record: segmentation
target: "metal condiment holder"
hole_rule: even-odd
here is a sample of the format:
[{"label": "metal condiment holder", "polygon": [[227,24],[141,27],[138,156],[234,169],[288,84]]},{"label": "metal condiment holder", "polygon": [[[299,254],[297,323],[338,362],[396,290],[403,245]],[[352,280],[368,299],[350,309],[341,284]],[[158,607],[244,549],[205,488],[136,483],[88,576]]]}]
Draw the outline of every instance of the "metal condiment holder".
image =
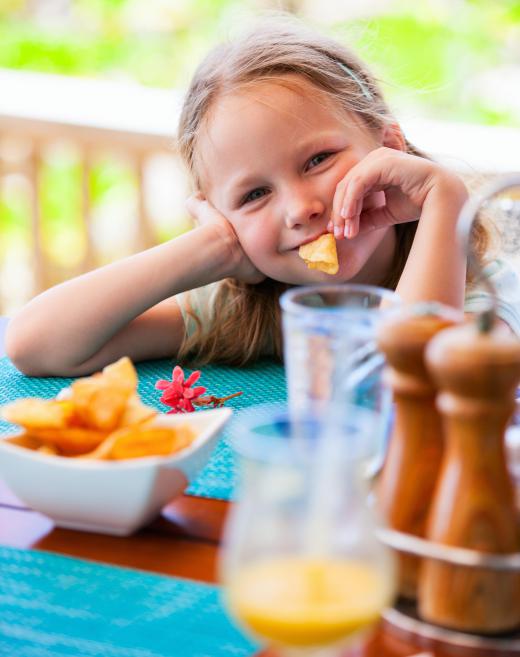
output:
[{"label": "metal condiment holder", "polygon": [[[428,644],[458,648],[457,654],[466,655],[499,656],[520,655],[520,628],[516,632],[495,636],[487,636],[451,630],[421,620],[417,613],[416,604],[410,601],[399,600],[394,607],[386,609],[383,614],[384,621],[393,628],[405,634],[414,636]],[[432,542],[425,539],[389,529],[381,529],[378,534],[381,541],[396,551],[422,558],[427,558],[469,568],[483,568],[495,571],[503,571],[520,572],[520,553],[506,554],[492,554],[464,548],[454,547]]]}]

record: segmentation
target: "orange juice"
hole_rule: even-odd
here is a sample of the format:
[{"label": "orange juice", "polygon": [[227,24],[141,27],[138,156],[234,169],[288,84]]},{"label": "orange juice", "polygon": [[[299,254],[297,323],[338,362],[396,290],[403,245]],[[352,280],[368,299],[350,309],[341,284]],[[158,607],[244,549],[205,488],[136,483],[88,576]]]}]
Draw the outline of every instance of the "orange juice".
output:
[{"label": "orange juice", "polygon": [[382,609],[390,600],[390,580],[374,568],[361,562],[336,559],[317,559],[292,557],[262,561],[245,567],[229,582],[228,593],[230,607],[235,616],[257,634],[275,643],[297,646],[325,645],[345,638],[369,626],[377,620]]}]

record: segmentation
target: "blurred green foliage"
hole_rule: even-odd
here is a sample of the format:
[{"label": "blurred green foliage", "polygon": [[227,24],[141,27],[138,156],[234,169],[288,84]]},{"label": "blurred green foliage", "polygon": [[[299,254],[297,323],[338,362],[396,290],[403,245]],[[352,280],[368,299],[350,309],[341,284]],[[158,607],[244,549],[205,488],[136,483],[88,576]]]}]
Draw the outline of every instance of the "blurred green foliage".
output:
[{"label": "blurred green foliage", "polygon": [[[266,7],[270,3],[235,0],[69,0],[68,9],[61,18],[47,14],[45,0],[0,0],[0,67],[57,73],[71,75],[129,78],[146,85],[168,87],[185,85],[196,63],[207,49],[219,39],[246,4],[252,14],[258,6]],[[388,84],[387,95],[400,104],[416,104],[427,113],[477,122],[520,124],[520,118],[494,105],[493,100],[462,93],[461,88],[478,72],[503,64],[519,62],[520,24],[520,0],[459,0],[449,3],[442,0],[389,0],[379,12],[366,18],[340,22],[336,24]]]},{"label": "blurred green foliage", "polygon": [[[44,16],[45,2],[41,1],[42,17],[27,12],[28,1],[0,1],[0,67],[71,75],[131,78],[145,85],[169,87],[185,83],[191,71],[191,65],[217,37],[219,22],[228,10],[241,4],[238,0],[197,0],[193,2],[165,2],[138,0],[71,0],[69,12],[59,21]],[[148,26],[141,27],[135,23],[147,15],[153,18]]]},{"label": "blurred green foliage", "polygon": [[490,2],[482,0],[469,0],[442,7],[440,3],[416,3],[412,5],[401,3],[402,11],[379,16],[368,22],[356,22],[347,27],[357,29],[356,45],[359,52],[373,65],[382,80],[388,83],[387,94],[400,104],[420,106],[421,113],[443,118],[490,124],[520,125],[520,115],[496,106],[494,99],[480,96],[469,85],[478,73],[509,64],[520,66],[520,49],[514,45],[520,43],[520,2],[516,0],[508,2]]}]

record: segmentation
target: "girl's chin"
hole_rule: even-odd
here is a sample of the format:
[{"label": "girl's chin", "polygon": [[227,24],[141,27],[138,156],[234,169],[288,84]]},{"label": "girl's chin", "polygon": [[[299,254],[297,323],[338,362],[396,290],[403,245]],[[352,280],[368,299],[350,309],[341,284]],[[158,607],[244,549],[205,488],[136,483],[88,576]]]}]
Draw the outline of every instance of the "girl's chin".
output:
[{"label": "girl's chin", "polygon": [[359,274],[361,267],[360,259],[355,251],[351,251],[347,254],[343,252],[347,249],[338,247],[339,265],[339,269],[337,273],[332,275],[319,270],[308,268],[302,259],[296,254],[292,257],[290,261],[285,260],[282,266],[274,268],[261,267],[259,262],[256,266],[268,277],[286,284],[295,285],[306,285],[330,283],[344,283],[350,281]]},{"label": "girl's chin", "polygon": [[340,270],[337,274],[332,275],[316,270],[312,270],[308,270],[298,274],[279,276],[271,276],[271,278],[290,285],[302,285],[325,284],[329,283],[334,284],[348,282],[349,278],[344,275]]}]

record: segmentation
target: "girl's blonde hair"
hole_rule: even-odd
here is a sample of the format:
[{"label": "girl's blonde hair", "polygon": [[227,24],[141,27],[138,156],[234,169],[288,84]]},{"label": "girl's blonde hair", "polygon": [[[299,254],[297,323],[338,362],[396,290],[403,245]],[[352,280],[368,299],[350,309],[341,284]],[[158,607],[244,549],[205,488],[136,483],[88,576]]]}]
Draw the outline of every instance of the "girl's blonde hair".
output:
[{"label": "girl's blonde hair", "polygon": [[[351,51],[333,39],[315,32],[291,17],[277,17],[260,22],[253,31],[234,41],[220,45],[210,52],[197,69],[187,93],[180,119],[178,138],[180,153],[190,172],[197,190],[203,188],[198,163],[197,140],[210,116],[211,110],[219,97],[262,81],[286,83],[287,74],[296,75],[310,83],[347,116],[356,115],[372,132],[380,132],[384,126],[395,122],[375,79],[361,60]],[[193,360],[200,364],[211,362],[244,365],[268,353],[282,359],[281,323],[279,296],[290,286],[270,279],[255,285],[227,279],[221,282],[216,296],[213,325],[204,331],[195,314],[191,314],[198,324],[198,330],[184,341],[179,354],[181,360]],[[395,225],[397,242],[392,270],[387,280],[381,282],[382,286],[395,289],[404,267],[415,235],[417,222]],[[475,249],[482,255],[487,247],[487,233],[480,224],[474,227]],[[407,153],[426,157],[405,139]]]}]

